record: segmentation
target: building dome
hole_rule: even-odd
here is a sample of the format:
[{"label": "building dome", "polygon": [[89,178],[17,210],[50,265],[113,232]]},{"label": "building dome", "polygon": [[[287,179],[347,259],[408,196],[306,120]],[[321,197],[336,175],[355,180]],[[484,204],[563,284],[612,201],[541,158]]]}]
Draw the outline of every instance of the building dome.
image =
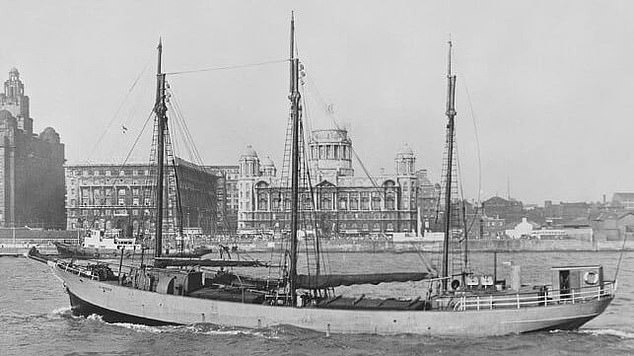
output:
[{"label": "building dome", "polygon": [[262,166],[265,167],[275,167],[275,165],[270,156],[266,156],[266,157],[262,162]]},{"label": "building dome", "polygon": [[47,127],[40,133],[39,137],[44,141],[52,143],[60,143],[60,139],[59,135],[55,130],[55,129],[51,127]]},{"label": "building dome", "polygon": [[404,143],[401,147],[397,153],[397,155],[402,156],[410,156],[414,155],[414,153],[411,147],[406,143]]},{"label": "building dome", "polygon": [[9,73],[12,74],[19,74],[18,70],[16,69],[18,68],[13,67],[11,68]]},{"label": "building dome", "polygon": [[247,145],[244,151],[242,152],[241,157],[242,158],[258,158],[257,152],[255,151],[251,145]]}]

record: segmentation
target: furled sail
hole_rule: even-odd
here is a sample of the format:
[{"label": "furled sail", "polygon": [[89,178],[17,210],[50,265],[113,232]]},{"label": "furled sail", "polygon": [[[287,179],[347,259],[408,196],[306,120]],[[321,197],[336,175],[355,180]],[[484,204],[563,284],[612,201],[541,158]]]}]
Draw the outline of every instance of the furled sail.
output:
[{"label": "furled sail", "polygon": [[340,286],[346,286],[362,284],[377,284],[389,282],[395,282],[418,281],[426,279],[430,279],[434,277],[433,275],[425,272],[398,272],[394,273],[382,273],[360,274],[336,274],[312,276],[306,275],[297,275],[297,287],[307,289],[315,289],[332,288]]},{"label": "furled sail", "polygon": [[269,264],[255,260],[231,260],[209,259],[176,258],[164,257],[159,258],[154,258],[154,267],[181,266],[196,266],[219,267],[267,267]]}]

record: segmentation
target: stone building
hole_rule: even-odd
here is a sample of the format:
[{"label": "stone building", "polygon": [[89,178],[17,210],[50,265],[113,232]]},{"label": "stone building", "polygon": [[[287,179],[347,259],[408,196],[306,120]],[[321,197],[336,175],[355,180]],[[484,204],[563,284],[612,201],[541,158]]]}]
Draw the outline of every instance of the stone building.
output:
[{"label": "stone building", "polygon": [[[66,182],[66,191],[67,229],[83,228],[120,229],[133,235],[153,233],[154,229],[156,211],[153,193],[155,192],[155,167],[148,164],[127,164],[123,165],[105,164],[75,164],[65,166]],[[217,210],[216,193],[217,177],[199,166],[181,159],[176,159],[176,165],[182,214],[182,218],[178,216],[176,192],[174,188],[165,189],[167,198],[166,231],[174,234],[178,225],[186,229],[200,229],[203,234],[210,235],[215,234],[217,226]],[[175,172],[170,165],[168,172]]]},{"label": "stone building", "polygon": [[[352,142],[346,130],[338,129],[314,130],[310,135],[307,154],[312,190],[307,186],[300,190],[300,212],[313,212],[318,228],[327,236],[360,236],[372,234],[389,234],[395,232],[409,232],[417,230],[417,179],[415,167],[415,154],[406,144],[396,155],[394,173],[367,177],[355,176],[352,164]],[[255,150],[249,145],[239,158],[240,176],[238,180],[239,199],[238,214],[238,234],[273,234],[277,231],[288,231],[290,227],[290,178],[278,172],[273,162],[268,157],[261,161]]]},{"label": "stone building", "polygon": [[438,211],[440,209],[439,202],[441,190],[440,183],[433,184],[428,177],[426,168],[416,171],[417,179],[417,186],[418,192],[417,196],[418,202],[418,206],[421,222],[424,229],[434,231],[440,231],[444,228],[439,218],[443,213]]},{"label": "stone building", "polygon": [[483,202],[483,208],[486,215],[492,217],[496,217],[504,219],[507,224],[512,224],[519,223],[525,215],[522,202],[511,198],[507,199],[498,196],[494,196]]},{"label": "stone building", "polygon": [[634,193],[628,192],[618,192],[614,194],[612,199],[611,206],[614,207],[619,208],[627,210],[634,210]]},{"label": "stone building", "polygon": [[54,229],[63,229],[65,225],[64,194],[64,146],[60,141],[60,135],[51,127],[45,128],[39,135],[33,133],[33,120],[30,116],[29,97],[24,94],[24,87],[17,69],[13,68],[9,73],[9,78],[4,84],[4,92],[0,94],[0,225],[5,227],[20,226]]},{"label": "stone building", "polygon": [[231,235],[236,233],[237,229],[238,205],[238,189],[239,165],[212,165],[210,166],[205,166],[205,170],[209,173],[217,177],[216,198],[217,196],[217,231],[220,233]]}]

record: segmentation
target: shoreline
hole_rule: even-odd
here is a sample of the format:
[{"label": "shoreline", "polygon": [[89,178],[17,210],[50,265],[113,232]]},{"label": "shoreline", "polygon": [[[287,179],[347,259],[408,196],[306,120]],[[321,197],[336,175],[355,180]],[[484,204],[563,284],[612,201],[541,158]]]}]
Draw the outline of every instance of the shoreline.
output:
[{"label": "shoreline", "polygon": [[[565,252],[618,252],[622,250],[630,252],[634,250],[634,241],[626,241],[625,246],[623,241],[594,241],[566,240],[469,240],[469,253],[542,253]],[[421,240],[417,241],[397,242],[386,240],[323,240],[320,245],[321,253],[391,253],[395,254],[406,253],[440,253],[442,241],[427,241]],[[283,251],[285,244],[279,241],[271,241],[260,240],[256,241],[212,241],[207,244],[215,250],[212,254],[218,254],[218,245],[222,244],[231,248],[237,247],[232,253],[275,253]],[[33,246],[37,247],[41,253],[50,254],[57,254],[56,247],[45,240],[40,244],[25,239],[14,244],[3,244],[0,248],[0,256],[19,255],[27,252]],[[299,250],[306,253],[306,248],[302,246]]]}]

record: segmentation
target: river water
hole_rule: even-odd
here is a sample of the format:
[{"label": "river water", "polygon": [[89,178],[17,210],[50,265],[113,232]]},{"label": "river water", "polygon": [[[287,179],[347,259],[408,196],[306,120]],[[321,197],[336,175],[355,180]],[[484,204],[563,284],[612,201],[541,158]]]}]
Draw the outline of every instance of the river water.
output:
[{"label": "river water", "polygon": [[[111,324],[103,322],[98,316],[76,317],[71,314],[68,297],[61,285],[46,265],[21,258],[0,258],[0,355],[427,355],[431,354],[454,355],[553,355],[634,355],[634,252],[625,253],[619,276],[618,296],[603,314],[575,332],[546,332],[498,337],[476,338],[456,338],[407,335],[387,336],[365,335],[331,335],[284,326],[255,330],[225,328],[209,325],[154,327],[130,324]],[[548,283],[548,266],[572,264],[603,264],[607,280],[614,276],[619,252],[559,252],[555,253],[510,253],[498,254],[498,278],[504,278],[507,269],[502,262],[511,261],[522,266],[523,282]],[[380,253],[374,254],[357,253],[353,254],[332,254],[327,257],[333,272],[343,270],[345,266],[358,267],[359,272],[416,270],[421,264],[420,257],[414,253]],[[354,294],[384,295],[415,294],[416,284],[384,284],[379,286],[347,287],[338,291]],[[473,254],[473,264],[483,266],[482,272],[491,272],[493,263],[492,254]]]}]

